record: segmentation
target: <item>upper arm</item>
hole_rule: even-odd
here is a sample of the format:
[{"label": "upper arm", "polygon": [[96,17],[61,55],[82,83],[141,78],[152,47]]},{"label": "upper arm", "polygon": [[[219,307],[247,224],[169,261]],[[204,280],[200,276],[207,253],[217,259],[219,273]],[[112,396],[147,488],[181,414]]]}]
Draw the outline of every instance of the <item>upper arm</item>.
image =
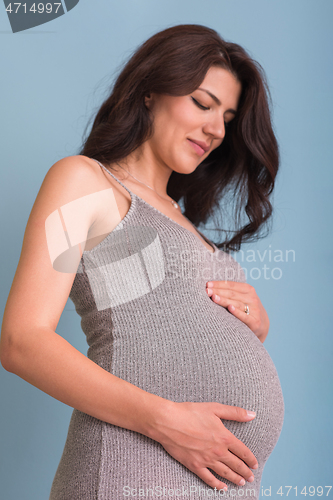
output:
[{"label": "upper arm", "polygon": [[2,337],[6,337],[6,343],[10,343],[12,335],[22,335],[30,327],[46,326],[55,330],[70,293],[89,229],[96,216],[95,206],[90,196],[97,187],[96,173],[84,156],[70,156],[55,163],[46,174],[32,208],[25,231],[20,258],[6,305],[2,327]]}]

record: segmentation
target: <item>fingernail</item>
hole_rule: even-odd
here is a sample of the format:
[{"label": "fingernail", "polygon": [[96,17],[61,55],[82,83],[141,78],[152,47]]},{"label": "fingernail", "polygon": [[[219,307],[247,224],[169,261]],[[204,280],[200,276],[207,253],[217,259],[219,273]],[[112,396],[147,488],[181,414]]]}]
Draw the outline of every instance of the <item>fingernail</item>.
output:
[{"label": "fingernail", "polygon": [[253,482],[254,480],[254,476],[252,475],[246,480],[249,482]]},{"label": "fingernail", "polygon": [[207,282],[206,286],[209,287],[213,287],[213,282]]},{"label": "fingernail", "polygon": [[258,464],[254,465],[256,466],[250,467],[253,469],[257,469],[258,468]]},{"label": "fingernail", "polygon": [[213,299],[217,301],[218,303],[220,301],[220,297],[218,295],[214,294],[213,297]]},{"label": "fingernail", "polygon": [[245,481],[243,478],[238,484],[241,486],[245,485]]},{"label": "fingernail", "polygon": [[235,309],[236,308],[232,305],[229,306],[229,307],[231,311],[234,311]]},{"label": "fingernail", "polygon": [[207,293],[210,294],[212,293],[212,290],[209,288],[207,288]]},{"label": "fingernail", "polygon": [[255,417],[256,415],[257,414],[253,411],[247,411],[247,415],[250,417]]}]

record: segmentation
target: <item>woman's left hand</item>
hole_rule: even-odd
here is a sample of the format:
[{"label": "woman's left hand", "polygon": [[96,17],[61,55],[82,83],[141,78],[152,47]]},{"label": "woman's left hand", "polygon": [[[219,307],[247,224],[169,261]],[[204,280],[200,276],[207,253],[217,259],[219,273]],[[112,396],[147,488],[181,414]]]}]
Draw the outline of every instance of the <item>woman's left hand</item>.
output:
[{"label": "woman's left hand", "polygon": [[[206,292],[212,299],[216,303],[224,307],[236,317],[245,323],[262,342],[266,339],[269,328],[269,318],[255,290],[255,288],[247,283],[243,283],[223,280],[224,281],[210,281],[206,283]],[[247,304],[249,311],[249,315],[244,311]]]}]

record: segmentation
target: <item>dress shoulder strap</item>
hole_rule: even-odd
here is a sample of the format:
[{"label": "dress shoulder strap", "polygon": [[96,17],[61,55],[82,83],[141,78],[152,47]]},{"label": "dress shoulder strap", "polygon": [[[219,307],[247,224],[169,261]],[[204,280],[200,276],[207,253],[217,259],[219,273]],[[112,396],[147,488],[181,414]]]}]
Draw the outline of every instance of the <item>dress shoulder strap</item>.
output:
[{"label": "dress shoulder strap", "polygon": [[101,163],[97,160],[93,158],[91,158],[95,161],[107,172],[123,187],[128,191],[131,196],[135,196],[135,193],[134,193],[126,186],[109,170]]}]

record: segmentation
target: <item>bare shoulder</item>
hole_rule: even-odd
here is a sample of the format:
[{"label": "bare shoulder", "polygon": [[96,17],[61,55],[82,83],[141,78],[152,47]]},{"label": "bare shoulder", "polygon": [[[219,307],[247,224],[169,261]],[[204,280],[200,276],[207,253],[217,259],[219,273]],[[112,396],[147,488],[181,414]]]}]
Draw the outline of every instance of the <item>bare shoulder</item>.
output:
[{"label": "bare shoulder", "polygon": [[[52,165],[47,172],[44,178],[35,201],[32,213],[38,212],[40,218],[45,221],[46,217],[56,209],[63,207],[68,207],[68,203],[72,203],[72,209],[74,209],[74,201],[77,207],[81,199],[81,205],[86,209],[81,213],[81,224],[83,222],[82,217],[88,217],[87,225],[90,226],[96,217],[98,210],[97,204],[92,203],[93,199],[91,195],[100,191],[103,187],[101,180],[100,168],[96,161],[81,155],[75,155],[63,158]],[[86,201],[90,195],[90,203],[86,203]]]},{"label": "bare shoulder", "polygon": [[75,155],[66,157],[59,160],[50,167],[45,176],[43,183],[53,183],[55,194],[57,194],[57,189],[60,185],[64,190],[71,189],[77,191],[84,190],[89,191],[92,182],[92,187],[95,187],[98,183],[98,174],[100,168],[96,161],[82,155]]},{"label": "bare shoulder", "polygon": [[35,219],[35,224],[46,224],[46,231],[49,226],[55,227],[55,220],[60,216],[63,225],[68,233],[69,239],[72,234],[73,241],[79,241],[83,244],[82,249],[90,250],[102,240],[120,221],[128,210],[130,201],[121,190],[118,183],[103,169],[97,161],[82,155],[76,155],[63,158],[50,167],[44,179],[32,210],[31,217]]},{"label": "bare shoulder", "polygon": [[87,175],[96,173],[99,168],[98,163],[94,160],[90,158],[83,155],[71,155],[63,158],[59,160],[50,167],[48,173],[52,173],[60,175],[68,173],[85,172]]}]

